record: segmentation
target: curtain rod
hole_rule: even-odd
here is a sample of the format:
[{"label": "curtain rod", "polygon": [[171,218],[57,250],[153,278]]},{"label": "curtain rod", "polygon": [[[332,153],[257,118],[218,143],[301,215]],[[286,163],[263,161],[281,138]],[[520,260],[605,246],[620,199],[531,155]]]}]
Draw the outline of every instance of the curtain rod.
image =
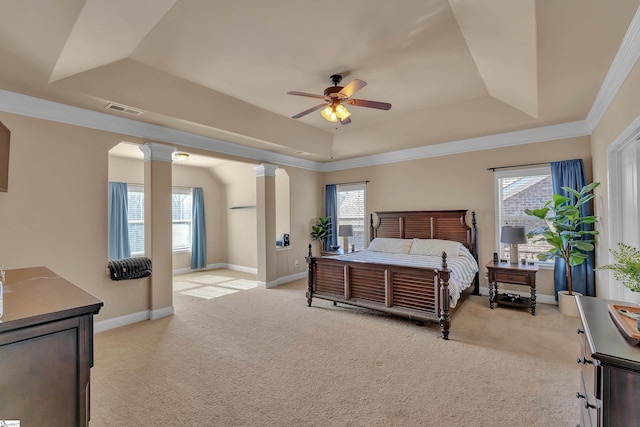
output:
[{"label": "curtain rod", "polygon": [[364,183],[365,184],[371,182],[368,180],[364,181],[348,182],[341,183],[327,184],[325,185],[347,185],[356,184],[360,184]]},{"label": "curtain rod", "polygon": [[542,162],[538,163],[534,163],[517,165],[505,166],[496,167],[488,168],[486,169],[489,170],[494,171],[498,169],[505,169],[519,167],[531,166],[544,165],[548,165],[552,162]]},{"label": "curtain rod", "polygon": [[[172,184],[172,188],[189,189],[197,188],[198,187],[182,186],[173,186]],[[138,186],[144,187],[144,183],[141,184],[139,183],[128,182],[127,184],[129,185]],[[115,181],[111,181],[109,182],[113,182]],[[117,181],[120,182],[122,181]]]}]

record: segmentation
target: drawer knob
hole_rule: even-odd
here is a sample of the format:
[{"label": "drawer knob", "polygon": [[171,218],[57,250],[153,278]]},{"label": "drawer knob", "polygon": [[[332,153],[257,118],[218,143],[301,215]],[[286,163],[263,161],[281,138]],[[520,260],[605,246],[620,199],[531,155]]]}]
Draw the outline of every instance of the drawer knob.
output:
[{"label": "drawer knob", "polygon": [[592,364],[593,362],[585,357],[581,357],[583,358],[577,358],[577,363],[580,364]]},{"label": "drawer knob", "polygon": [[576,332],[579,336],[579,334],[583,334],[585,333],[583,329],[582,331],[579,327],[578,329],[577,327]]},{"label": "drawer knob", "polygon": [[576,392],[576,398],[580,399],[581,398],[586,398],[586,396],[581,394],[578,392]]},{"label": "drawer knob", "polygon": [[596,405],[592,404],[587,401],[584,404],[585,408],[590,409],[596,409]]}]

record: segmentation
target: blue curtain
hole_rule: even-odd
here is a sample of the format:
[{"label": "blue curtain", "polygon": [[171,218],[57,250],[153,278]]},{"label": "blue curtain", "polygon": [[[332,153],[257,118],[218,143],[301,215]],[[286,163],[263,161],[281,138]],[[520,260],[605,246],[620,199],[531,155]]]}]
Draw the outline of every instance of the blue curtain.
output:
[{"label": "blue curtain", "polygon": [[108,253],[109,259],[121,259],[130,257],[130,249],[128,229],[128,206],[127,183],[117,182],[108,182]]},{"label": "blue curtain", "polygon": [[[575,196],[564,191],[561,187],[567,187],[579,191],[587,184],[585,176],[584,166],[581,159],[576,159],[567,161],[553,162],[551,164],[552,185],[554,193],[568,197],[572,199],[571,203],[575,203]],[[572,267],[572,290],[588,296],[595,296],[595,283],[594,260],[593,252],[589,252],[584,263],[578,266]],[[557,300],[557,292],[563,290],[567,290],[566,267],[566,263],[561,259],[555,258],[554,281]],[[590,202],[581,206],[580,210],[581,216],[586,216],[591,215],[591,209]],[[582,230],[593,230],[593,225],[586,224],[582,226]],[[587,235],[585,238],[589,239],[592,237]]]},{"label": "blue curtain", "polygon": [[324,247],[328,249],[332,245],[337,245],[337,219],[338,215],[337,210],[337,186],[333,184],[329,185],[326,185],[325,206],[325,217],[331,217],[331,232],[329,236],[324,239]]},{"label": "blue curtain", "polygon": [[193,188],[193,195],[192,218],[192,239],[191,262],[191,269],[197,269],[206,267],[206,263],[207,259],[206,254],[206,236],[205,215],[203,193],[202,188]]}]

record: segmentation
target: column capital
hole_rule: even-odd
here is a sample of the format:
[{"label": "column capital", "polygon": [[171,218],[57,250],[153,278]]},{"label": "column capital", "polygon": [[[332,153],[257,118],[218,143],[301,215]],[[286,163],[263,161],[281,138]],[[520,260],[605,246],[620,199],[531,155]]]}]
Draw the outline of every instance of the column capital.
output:
[{"label": "column capital", "polygon": [[167,145],[155,143],[146,143],[139,147],[144,155],[144,161],[155,160],[171,163],[173,162],[172,155],[176,150],[176,148]]},{"label": "column capital", "polygon": [[256,173],[256,177],[260,177],[264,176],[275,177],[275,172],[278,167],[277,165],[269,164],[263,164],[265,163],[258,165],[254,166],[254,169]]}]

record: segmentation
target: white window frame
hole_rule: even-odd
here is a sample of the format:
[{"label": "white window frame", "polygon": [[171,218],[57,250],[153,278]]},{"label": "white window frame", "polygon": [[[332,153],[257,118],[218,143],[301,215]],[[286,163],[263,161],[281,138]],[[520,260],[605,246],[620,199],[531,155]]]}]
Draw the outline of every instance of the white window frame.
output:
[{"label": "white window frame", "polygon": [[[502,224],[500,200],[502,190],[500,187],[500,180],[506,178],[525,176],[546,175],[551,175],[551,167],[550,166],[512,169],[500,171],[494,171],[494,192],[495,214],[495,241],[494,252],[498,252],[500,255],[500,236]],[[538,261],[540,269],[554,269],[555,261],[555,257],[551,260],[547,261]]]},{"label": "white window frame", "polygon": [[[337,213],[338,218],[336,225],[336,230],[338,230],[340,223],[340,211],[339,206],[340,192],[363,190],[363,217],[364,237],[363,248],[359,249],[366,249],[369,242],[369,233],[367,221],[367,208],[366,197],[367,199],[366,183],[362,183],[346,184],[338,184],[336,189],[336,193],[337,201],[336,199]],[[342,237],[338,236],[338,244],[342,246]],[[343,250],[347,250],[349,248],[343,248]]]},{"label": "white window frame", "polygon": [[[173,253],[192,252],[192,235],[193,231],[192,224],[192,220],[193,212],[190,217],[186,220],[172,220],[172,249]],[[190,233],[188,241],[188,246],[183,247],[175,248],[173,242],[173,228],[176,223],[188,223],[190,226]],[[193,197],[193,188],[178,187],[172,187],[172,197],[177,194],[183,194],[190,195],[192,199]],[[193,198],[191,202],[193,203]]]},{"label": "white window frame", "polygon": [[[143,201],[144,199],[144,186],[137,184],[127,184],[127,192],[139,192],[143,194]],[[131,256],[145,256],[144,248],[144,244],[143,245],[142,251],[136,252],[131,251]],[[133,223],[138,224],[143,224],[144,228],[144,213],[143,215],[143,219],[134,221],[128,219],[128,225]],[[144,201],[143,203],[143,211],[144,209]],[[131,246],[131,240],[130,242]],[[143,241],[144,242],[144,238]]]}]

